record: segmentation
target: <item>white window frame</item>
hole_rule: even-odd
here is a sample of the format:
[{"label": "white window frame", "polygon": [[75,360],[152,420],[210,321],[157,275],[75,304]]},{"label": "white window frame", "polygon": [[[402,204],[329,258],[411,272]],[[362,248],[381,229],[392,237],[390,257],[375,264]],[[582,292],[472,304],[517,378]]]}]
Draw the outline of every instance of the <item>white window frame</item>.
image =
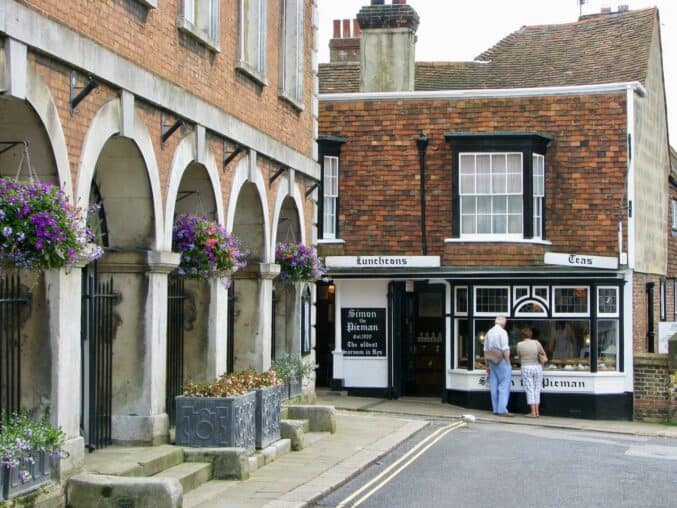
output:
[{"label": "white window frame", "polygon": [[[513,301],[516,305],[520,300],[524,299],[528,299],[530,296],[530,290],[529,286],[514,286],[513,289],[513,296],[512,294]],[[526,295],[519,298],[517,296],[517,290],[519,289],[526,289]]]},{"label": "white window frame", "polygon": [[[238,56],[236,68],[263,86],[267,86],[266,75],[267,19],[267,0],[239,0],[238,21]],[[256,19],[250,20],[251,26],[247,28],[250,30],[256,30],[258,46],[258,53],[253,57],[257,60],[254,62],[248,60],[248,53],[247,42],[245,39],[246,32],[244,24],[245,20],[245,10],[251,3],[255,4],[252,7],[257,13]]]},{"label": "white window frame", "polygon": [[463,312],[458,310],[458,303],[459,299],[458,295],[459,291],[465,290],[466,294],[466,302],[469,310],[469,290],[468,286],[455,286],[454,289],[454,312],[455,316],[468,316],[468,311]]},{"label": "white window frame", "polygon": [[677,199],[673,199],[671,202],[672,217],[671,218],[671,228],[673,231],[677,231]]},{"label": "white window frame", "polygon": [[[511,292],[509,286],[497,286],[492,285],[488,286],[473,286],[473,315],[476,317],[482,317],[489,316],[494,317],[500,314],[510,316],[511,302]],[[502,310],[498,310],[489,312],[479,312],[477,309],[477,304],[478,300],[477,296],[478,290],[483,289],[505,289],[507,297],[506,308]]]},{"label": "white window frame", "polygon": [[[616,286],[598,286],[597,289],[597,293],[596,297],[597,303],[597,318],[612,318],[620,316],[620,311],[619,288]],[[608,313],[600,312],[599,308],[600,296],[600,290],[615,290],[616,306],[616,312]]]},{"label": "white window frame", "polygon": [[[340,161],[338,156],[333,156],[325,155],[323,161],[323,210],[322,225],[323,223],[322,235],[323,239],[336,239],[337,227],[337,209],[339,194],[339,181]],[[333,203],[333,214],[329,213],[327,203]],[[328,186],[329,179],[333,180],[334,186]],[[326,227],[330,224],[331,228]]]},{"label": "white window frame", "polygon": [[137,0],[137,2],[149,8],[157,8],[157,6],[158,0]]},{"label": "white window frame", "polygon": [[545,156],[540,154],[532,154],[532,174],[533,204],[532,214],[533,222],[533,239],[543,239],[543,208],[545,193]]},{"label": "white window frame", "polygon": [[[530,298],[525,298],[522,302],[516,303],[516,307],[514,315],[516,317],[548,317],[547,308],[541,300]],[[519,308],[527,304],[537,304],[543,308],[543,312],[529,312],[519,311]]]},{"label": "white window frame", "polygon": [[659,282],[660,300],[660,321],[666,321],[667,317],[667,301],[666,280],[661,278]]},{"label": "white window frame", "polygon": [[[460,238],[468,240],[487,240],[491,241],[511,239],[516,240],[524,238],[524,191],[523,187],[524,161],[522,152],[462,152],[458,153],[459,161],[459,173],[458,177],[459,185]],[[488,214],[491,218],[493,231],[493,218],[497,216],[505,216],[506,224],[506,231],[508,230],[510,217],[518,214],[509,212],[510,207],[508,203],[509,197],[520,196],[521,204],[519,213],[521,231],[517,233],[496,233],[492,232],[486,233],[463,233],[463,219],[466,215],[475,217],[475,231],[477,231],[477,221],[479,216],[487,214],[479,214],[477,208],[477,198],[490,198],[492,209]],[[493,193],[494,160],[499,157],[506,157],[506,191],[502,193]],[[490,156],[489,181],[490,190],[488,194],[477,192],[478,183],[477,158],[486,156]],[[519,191],[508,192],[507,186],[508,178],[508,174],[507,161],[509,156],[519,156],[520,161],[519,182]],[[463,177],[469,173],[463,173],[463,158],[474,157],[474,192],[464,192]],[[493,214],[493,200],[497,197],[506,197],[506,212]],[[475,214],[464,214],[464,198],[475,198]]]},{"label": "white window frame", "polygon": [[[536,300],[538,300],[544,303],[545,303],[546,307],[550,307],[550,287],[548,286],[533,286],[532,289],[532,297]],[[545,290],[545,298],[542,297],[537,295],[536,292],[539,289]]]},{"label": "white window frame", "polygon": [[[304,0],[281,0],[282,10],[280,31],[281,35],[280,54],[280,85],[279,96],[288,101],[299,110],[303,110],[304,104],[304,55],[305,49],[304,40],[305,36],[304,23],[304,12],[305,4]],[[292,69],[288,68],[287,62],[291,59]],[[295,37],[291,38],[290,32],[295,34]]]},{"label": "white window frame", "polygon": [[[179,15],[177,21],[177,25],[179,29],[195,38],[208,48],[216,52],[220,52],[220,0],[180,0],[179,5]],[[207,24],[207,31],[200,26]],[[205,17],[207,19],[205,23],[199,23]]]},{"label": "white window frame", "polygon": [[[552,286],[552,304],[551,308],[553,317],[590,317],[590,301],[591,293],[590,286],[583,286],[568,285],[564,286]],[[562,313],[556,312],[557,303],[556,294],[556,289],[585,289],[587,293],[587,306],[586,304],[587,311],[580,313]]]}]

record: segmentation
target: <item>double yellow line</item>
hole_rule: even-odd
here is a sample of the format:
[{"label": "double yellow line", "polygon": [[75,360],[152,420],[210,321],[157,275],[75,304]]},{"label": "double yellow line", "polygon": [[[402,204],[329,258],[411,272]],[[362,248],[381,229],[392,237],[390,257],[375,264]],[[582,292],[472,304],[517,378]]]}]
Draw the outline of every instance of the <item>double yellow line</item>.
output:
[{"label": "double yellow line", "polygon": [[338,504],[335,508],[342,508],[347,506],[354,500],[352,507],[357,507],[383,487],[402,471],[417,459],[431,447],[453,430],[465,426],[465,422],[456,422],[440,428],[422,440],[374,478],[368,482]]}]

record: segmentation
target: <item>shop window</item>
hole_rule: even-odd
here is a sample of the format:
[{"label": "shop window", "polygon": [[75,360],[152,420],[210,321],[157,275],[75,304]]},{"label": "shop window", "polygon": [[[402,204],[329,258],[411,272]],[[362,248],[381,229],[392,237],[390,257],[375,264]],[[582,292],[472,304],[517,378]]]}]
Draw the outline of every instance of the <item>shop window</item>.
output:
[{"label": "shop window", "polygon": [[508,315],[510,307],[509,291],[509,287],[483,287],[479,286],[474,288],[474,313],[477,315],[492,315],[503,314]]},{"label": "shop window", "polygon": [[338,189],[339,175],[339,158],[335,156],[325,156],[323,162],[323,226],[322,237],[326,239],[335,239],[337,236],[337,209],[339,193]]},{"label": "shop window", "polygon": [[549,305],[549,288],[546,286],[537,286],[533,288],[533,297],[541,300],[547,305]]},{"label": "shop window", "polygon": [[529,287],[527,286],[515,286],[513,289],[513,299],[516,303],[520,300],[529,296]]},{"label": "shop window", "polygon": [[473,354],[467,349],[468,345],[468,339],[472,332],[470,328],[470,321],[466,319],[460,319],[456,321],[456,352],[457,352],[456,356],[457,360],[455,366],[458,368],[468,368],[469,362]]},{"label": "shop window", "polygon": [[461,237],[487,235],[509,237],[522,237],[523,226],[522,153],[461,153],[460,158],[460,187]]},{"label": "shop window", "polygon": [[282,21],[281,60],[280,95],[302,109],[303,103],[304,27],[303,14],[304,0],[283,0],[282,5]]},{"label": "shop window", "polygon": [[617,287],[599,287],[597,290],[597,297],[598,307],[597,312],[598,316],[611,317],[618,317],[619,313],[618,304],[618,299],[619,291]]},{"label": "shop window", "polygon": [[180,12],[178,20],[178,27],[212,49],[219,50],[219,0],[182,0],[180,3]]},{"label": "shop window", "polygon": [[533,189],[532,187],[533,197],[533,237],[541,239],[543,235],[543,204],[545,193],[545,156],[538,154],[533,155],[532,171]]},{"label": "shop window", "polygon": [[619,348],[619,324],[617,320],[597,320],[598,351],[598,360],[597,367],[598,371],[617,371]]},{"label": "shop window", "polygon": [[455,315],[468,315],[468,287],[455,287]]},{"label": "shop window", "polygon": [[554,297],[554,308],[553,315],[559,316],[589,315],[589,287],[553,287]]},{"label": "shop window", "polygon": [[266,47],[266,0],[239,0],[239,54],[237,68],[256,80],[261,84],[265,85]]}]

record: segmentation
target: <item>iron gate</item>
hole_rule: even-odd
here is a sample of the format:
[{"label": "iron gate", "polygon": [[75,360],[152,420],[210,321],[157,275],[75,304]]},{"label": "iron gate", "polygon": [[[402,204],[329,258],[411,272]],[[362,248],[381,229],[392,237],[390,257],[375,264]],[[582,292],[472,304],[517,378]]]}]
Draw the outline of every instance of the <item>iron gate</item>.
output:
[{"label": "iron gate", "polygon": [[0,409],[4,415],[19,411],[21,407],[21,387],[20,383],[21,375],[21,308],[30,301],[30,294],[22,290],[19,275],[6,275],[0,277]]},{"label": "iron gate", "polygon": [[181,394],[183,389],[184,351],[184,302],[185,298],[184,279],[175,275],[170,275],[168,279],[168,300],[167,323],[167,357],[166,392],[166,410],[168,414],[170,426],[174,426],[176,417],[175,397]]},{"label": "iron gate", "polygon": [[82,380],[82,420],[81,424],[87,448],[91,450],[105,447],[111,444],[112,412],[112,371],[114,324],[113,307],[119,302],[120,294],[114,291],[113,278],[100,282],[96,262],[83,269],[82,298],[82,325],[81,358],[83,371]]}]

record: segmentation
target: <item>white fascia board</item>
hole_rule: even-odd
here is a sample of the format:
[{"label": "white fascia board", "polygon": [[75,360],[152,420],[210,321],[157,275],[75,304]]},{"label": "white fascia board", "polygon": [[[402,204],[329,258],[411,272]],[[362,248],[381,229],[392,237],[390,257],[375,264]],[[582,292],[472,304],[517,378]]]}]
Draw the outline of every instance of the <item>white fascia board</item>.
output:
[{"label": "white fascia board", "polygon": [[629,88],[642,97],[646,95],[646,89],[639,81],[629,82],[568,86],[521,88],[459,90],[421,91],[389,92],[370,92],[319,94],[320,102],[341,102],[364,101],[393,100],[428,100],[451,99],[500,98],[507,98],[560,95],[583,95],[613,93],[625,93]]},{"label": "white fascia board", "polygon": [[115,87],[129,91],[138,97],[187,120],[204,126],[209,130],[247,147],[253,148],[259,153],[318,180],[320,176],[319,164],[311,158],[289,147],[278,140],[161,77],[154,74],[66,27],[12,0],[0,0],[0,34],[13,38],[40,52],[97,77]]}]

